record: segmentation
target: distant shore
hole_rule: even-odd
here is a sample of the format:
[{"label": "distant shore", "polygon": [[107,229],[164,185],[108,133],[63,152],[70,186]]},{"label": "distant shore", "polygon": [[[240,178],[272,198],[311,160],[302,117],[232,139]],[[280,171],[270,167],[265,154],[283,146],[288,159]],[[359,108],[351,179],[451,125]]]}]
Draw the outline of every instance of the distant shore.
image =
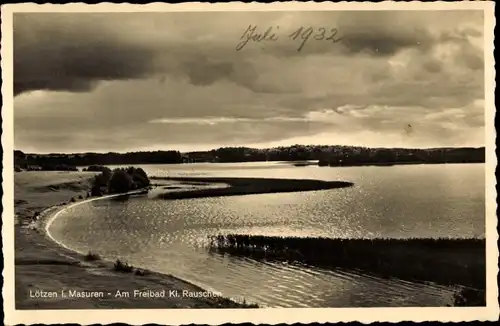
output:
[{"label": "distant shore", "polygon": [[172,164],[203,162],[210,163],[275,162],[283,161],[294,162],[319,160],[318,165],[355,166],[377,164],[403,164],[417,162],[424,164],[453,163],[485,163],[485,147],[419,148],[372,148],[356,146],[332,145],[293,145],[282,147],[269,148],[225,147],[204,151],[182,153],[176,150],[120,153],[97,153],[47,154],[25,153],[19,150],[14,150],[15,165],[20,169],[30,169],[53,170],[70,168],[74,170],[75,166],[104,165]]},{"label": "distant shore", "polygon": [[230,185],[228,187],[201,189],[163,193],[157,196],[163,199],[186,199],[212,197],[246,195],[254,194],[277,193],[324,190],[349,187],[353,186],[353,183],[342,181],[330,181],[312,180],[290,179],[258,178],[235,178],[213,177],[151,177],[151,180],[166,180],[186,182],[212,183],[225,184]]},{"label": "distant shore", "polygon": [[[52,241],[44,231],[46,223],[58,211],[81,200],[88,190],[90,179],[96,174],[88,172],[51,172],[47,173],[31,172],[15,173],[15,285],[17,309],[82,309],[111,308],[234,308],[257,307],[254,305],[240,304],[175,277],[139,268],[115,270],[113,262],[99,259],[99,248],[89,248],[92,253],[88,255],[83,255],[67,249]],[[147,297],[148,293],[160,293],[163,289],[165,297],[156,298]],[[128,293],[130,297],[116,297],[116,291]],[[136,298],[134,292],[145,288],[147,293],[141,291]]]},{"label": "distant shore", "polygon": [[331,164],[321,161],[313,165],[323,167],[365,167],[369,166],[382,167],[398,166],[415,165],[433,165],[454,164],[452,165],[461,164],[483,164],[486,162],[481,161],[459,162],[426,162],[422,161],[406,162],[371,162],[349,163],[344,164],[340,163]]}]

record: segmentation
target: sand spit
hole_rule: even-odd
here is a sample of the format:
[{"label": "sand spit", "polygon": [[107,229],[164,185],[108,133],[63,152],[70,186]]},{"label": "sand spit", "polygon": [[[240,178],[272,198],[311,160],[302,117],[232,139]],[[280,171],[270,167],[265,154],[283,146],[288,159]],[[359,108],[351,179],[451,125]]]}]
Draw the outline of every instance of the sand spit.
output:
[{"label": "sand spit", "polygon": [[349,187],[353,186],[353,183],[342,181],[331,181],[311,180],[289,179],[257,178],[233,178],[211,177],[152,177],[153,180],[168,180],[186,182],[215,183],[230,185],[229,187],[201,189],[163,193],[157,196],[163,199],[180,199],[243,195],[273,193],[280,193],[291,192],[324,190]]}]

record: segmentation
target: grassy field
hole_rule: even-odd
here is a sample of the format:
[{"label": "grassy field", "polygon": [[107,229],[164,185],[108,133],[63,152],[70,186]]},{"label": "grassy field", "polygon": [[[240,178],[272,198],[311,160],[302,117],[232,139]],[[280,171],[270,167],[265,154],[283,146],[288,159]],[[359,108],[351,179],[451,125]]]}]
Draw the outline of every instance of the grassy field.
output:
[{"label": "grassy field", "polygon": [[331,189],[349,187],[353,185],[351,182],[337,181],[305,180],[289,179],[255,178],[230,178],[208,177],[153,177],[152,180],[167,180],[189,182],[214,183],[227,184],[229,187],[203,189],[184,191],[171,192],[160,194],[159,197],[163,199],[181,199],[210,197],[229,196],[257,194],[270,193],[295,192],[300,191],[311,191]]},{"label": "grassy field", "polygon": [[15,215],[22,220],[31,217],[49,207],[56,205],[62,205],[67,203],[74,197],[78,199],[79,196],[85,197],[90,185],[90,179],[96,173],[88,172],[52,172],[31,171],[27,172],[17,172],[14,176],[14,185]]},{"label": "grassy field", "polygon": [[485,254],[485,239],[450,239],[446,238],[436,239],[423,239],[419,238],[403,239],[343,239],[280,237],[233,234],[215,236],[211,238],[211,249],[220,253],[226,253],[259,259],[298,262],[325,268],[339,268],[354,269],[386,278],[393,277],[406,280],[435,282],[439,284],[464,286],[476,289],[484,294],[486,279]]},{"label": "grassy field", "polygon": [[[17,172],[15,176],[15,209],[16,213],[15,240],[15,301],[17,309],[74,309],[117,308],[229,308],[256,307],[252,305],[238,304],[222,297],[196,298],[182,295],[185,290],[188,294],[201,292],[201,288],[170,275],[166,275],[136,268],[122,261],[116,262],[102,261],[97,252],[83,255],[62,248],[48,238],[44,231],[44,223],[54,211],[43,213],[45,209],[59,204],[61,209],[66,204],[71,203],[73,198],[84,197],[88,189],[89,182],[94,173],[70,172]],[[131,293],[130,298],[110,296],[102,298],[34,298],[30,295],[38,291],[101,291],[114,294],[117,290]],[[176,290],[181,294],[177,297],[155,298],[133,297],[133,290]],[[35,222],[32,217],[39,214],[40,218]]]}]

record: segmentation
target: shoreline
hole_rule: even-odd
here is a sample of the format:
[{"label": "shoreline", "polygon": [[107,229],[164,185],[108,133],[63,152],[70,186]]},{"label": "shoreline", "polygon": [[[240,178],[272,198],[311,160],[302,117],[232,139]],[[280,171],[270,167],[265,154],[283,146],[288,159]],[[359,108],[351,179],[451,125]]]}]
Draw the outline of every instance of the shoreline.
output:
[{"label": "shoreline", "polygon": [[[163,165],[183,165],[188,166],[200,164],[214,165],[221,164],[227,165],[236,164],[269,163],[286,164],[298,167],[306,166],[319,167],[359,167],[378,166],[382,167],[414,165],[445,165],[449,164],[453,165],[462,164],[485,164],[485,161],[477,161],[463,162],[459,161],[441,162],[425,162],[421,161],[401,162],[391,162],[355,163],[331,165],[319,165],[319,159],[312,159],[310,160],[291,160],[285,161],[281,160],[257,161],[223,161],[219,162],[207,161],[187,162],[161,163],[145,163],[123,164],[114,164],[102,165],[112,167],[121,166],[138,166]],[[89,165],[74,165],[82,173],[81,169],[88,167]],[[55,170],[41,170],[41,172],[55,172]],[[67,171],[70,172],[79,172],[77,171]],[[101,165],[99,164],[90,164],[93,165]]]},{"label": "shoreline", "polygon": [[[41,226],[44,233],[48,238],[49,240],[66,249],[74,252],[80,255],[85,255],[85,253],[80,252],[74,249],[69,247],[63,243],[55,239],[50,232],[49,229],[53,222],[58,218],[60,214],[73,207],[83,204],[98,200],[104,200],[118,197],[135,195],[139,195],[141,190],[138,190],[128,193],[107,195],[86,199],[62,206],[59,210],[56,209],[60,206],[54,206],[47,208],[47,210],[57,210],[50,215],[48,212],[46,215],[41,217],[38,221],[41,222]],[[45,211],[40,214],[42,215]]]},{"label": "shoreline", "polygon": [[427,161],[429,162],[421,161],[411,161],[405,162],[389,161],[387,162],[371,162],[349,163],[344,164],[338,163],[331,164],[324,162],[319,162],[314,166],[323,167],[371,167],[369,166],[378,167],[388,167],[397,166],[420,165],[445,165],[449,164],[453,165],[462,164],[485,164],[485,161],[471,161],[467,162],[457,161],[441,162],[435,161],[437,162]]},{"label": "shoreline", "polygon": [[[107,200],[113,198],[125,197],[143,194],[144,189],[140,189],[125,193],[105,195],[99,197],[95,197],[72,203],[62,207],[56,211],[57,206],[50,207],[46,210],[55,210],[52,214],[48,214],[39,220],[41,222],[44,234],[48,239],[64,249],[71,251],[85,259],[86,254],[68,246],[54,238],[50,232],[49,229],[52,224],[59,216],[67,210],[75,206],[98,200]],[[150,274],[154,273],[161,276],[174,278],[181,282],[187,283],[190,285],[198,288],[199,292],[214,293],[219,293],[213,289],[207,289],[210,287],[199,284],[196,284],[196,282],[170,274],[167,274],[140,267],[133,267],[137,270]],[[111,266],[115,263],[111,260],[102,258],[98,260],[104,264]],[[236,304],[240,304],[240,303],[220,295],[221,298],[227,299],[232,301]]]},{"label": "shoreline", "polygon": [[[220,293],[172,275],[135,267],[129,273],[114,268],[112,259],[87,259],[89,255],[70,248],[56,240],[48,230],[57,217],[69,208],[96,200],[104,200],[115,197],[135,195],[139,190],[129,193],[95,197],[74,202],[70,200],[64,204],[51,204],[46,201],[38,203],[39,212],[36,220],[27,216],[16,217],[15,234],[15,265],[16,309],[84,309],[107,308],[244,308],[259,308],[255,305],[226,298]],[[158,293],[163,290],[168,296],[158,298],[146,297],[136,297],[135,292],[140,290]],[[101,297],[95,298],[82,297],[78,298],[63,296],[62,292],[69,293],[101,293]],[[48,298],[35,296],[44,293],[59,293],[59,296]],[[128,298],[116,297],[117,291],[135,295]],[[54,197],[54,192],[48,192],[39,197]]]}]

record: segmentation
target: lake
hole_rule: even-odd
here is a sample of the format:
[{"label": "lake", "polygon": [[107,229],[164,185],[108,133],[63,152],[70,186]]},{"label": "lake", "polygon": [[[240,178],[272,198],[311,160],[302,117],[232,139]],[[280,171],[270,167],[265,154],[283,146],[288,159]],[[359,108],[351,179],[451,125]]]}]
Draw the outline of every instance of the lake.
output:
[{"label": "lake", "polygon": [[354,183],[354,187],[319,191],[206,198],[169,201],[153,198],[161,189],[155,189],[149,196],[132,198],[125,200],[98,200],[73,207],[63,213],[51,226],[51,233],[57,240],[82,253],[93,251],[108,259],[123,258],[133,265],[174,275],[229,297],[240,298],[268,307],[348,307],[379,306],[442,306],[452,302],[452,295],[457,289],[429,283],[423,284],[391,279],[384,279],[344,270],[327,270],[294,264],[267,262],[210,253],[206,250],[207,236],[222,233],[243,233],[269,235],[339,237],[347,238],[386,237],[396,238],[415,237],[485,237],[485,164],[416,165],[381,167],[297,167],[285,162],[259,162],[255,163],[215,164],[209,163],[170,165],[148,165],[140,166],[151,176],[261,177],[350,181]]}]

